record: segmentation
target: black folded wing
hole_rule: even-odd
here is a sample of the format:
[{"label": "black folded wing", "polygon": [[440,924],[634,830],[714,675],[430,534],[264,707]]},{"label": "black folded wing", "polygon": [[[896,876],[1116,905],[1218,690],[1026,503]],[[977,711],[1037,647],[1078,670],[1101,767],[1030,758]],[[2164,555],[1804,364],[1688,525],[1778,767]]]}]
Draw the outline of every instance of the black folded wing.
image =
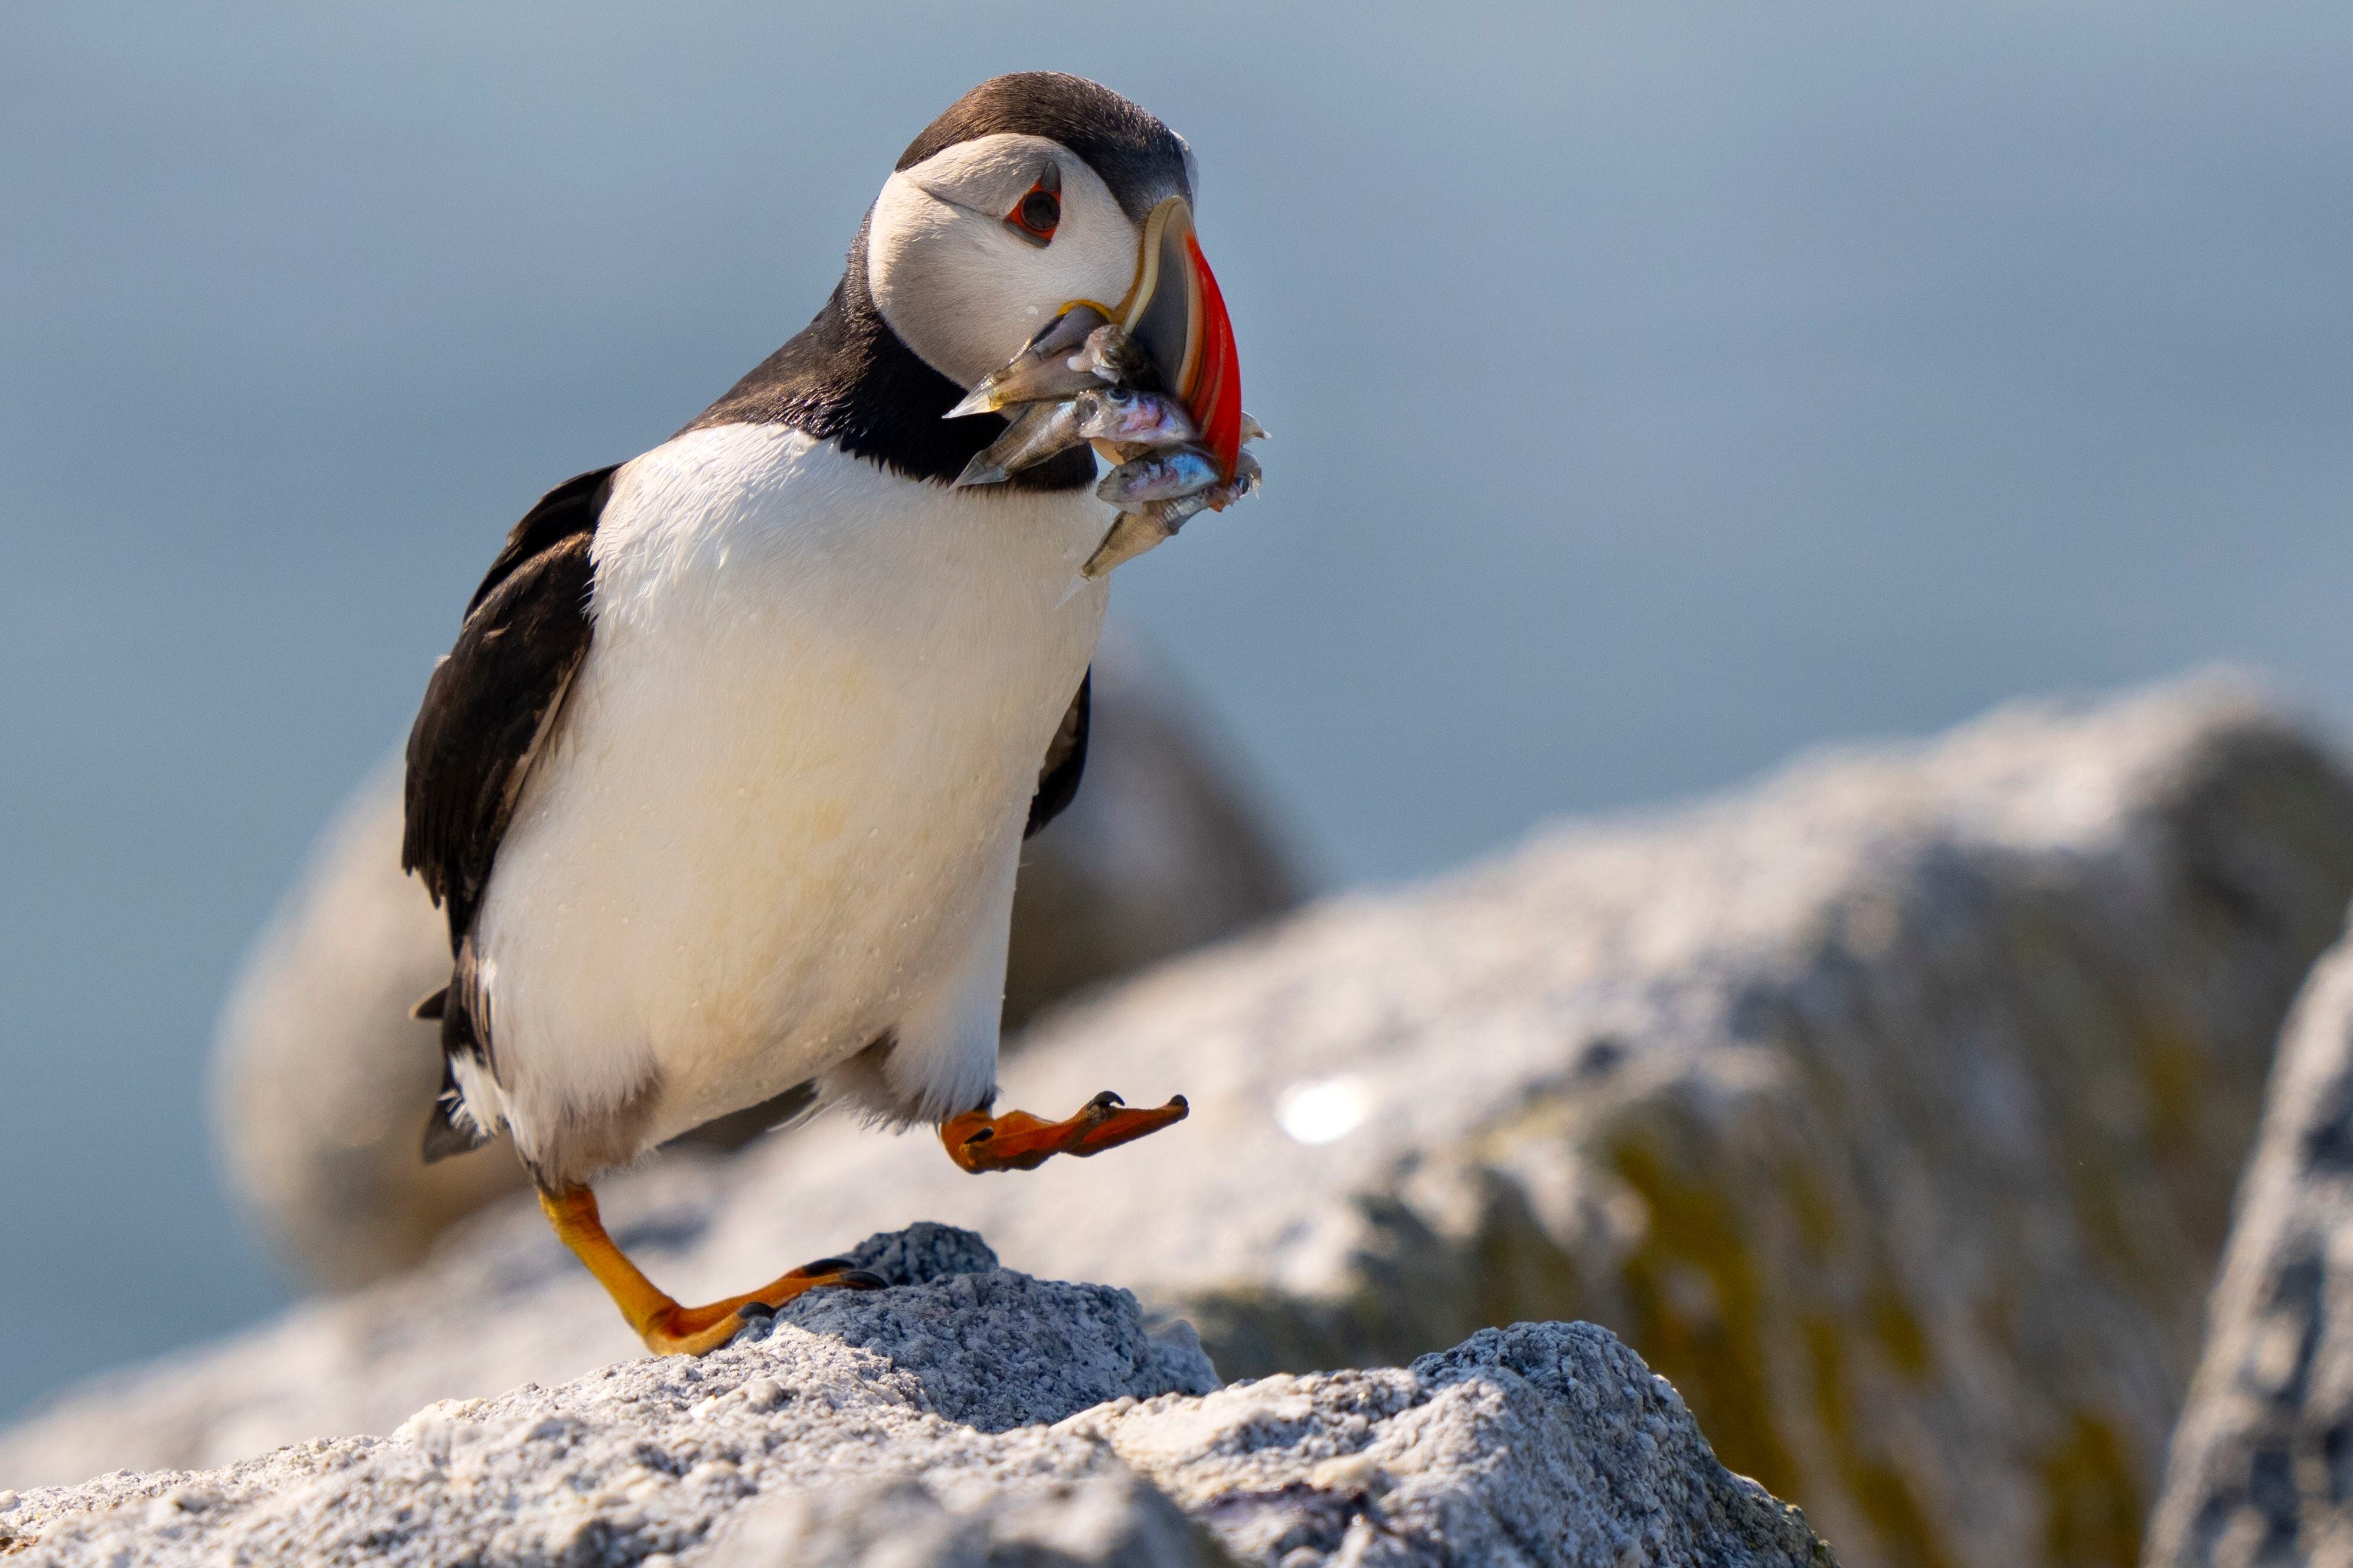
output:
[{"label": "black folded wing", "polygon": [[470,601],[455,647],[435,669],[407,744],[403,861],[447,910],[453,955],[470,932],[501,840],[530,768],[552,731],[566,689],[589,646],[592,539],[616,469],[609,468],[579,476],[548,492],[518,523]]},{"label": "black folded wing", "polygon": [[1033,836],[1066,808],[1078,792],[1084,768],[1090,728],[1092,672],[1090,668],[1047,752],[1029,808],[1023,837]]}]

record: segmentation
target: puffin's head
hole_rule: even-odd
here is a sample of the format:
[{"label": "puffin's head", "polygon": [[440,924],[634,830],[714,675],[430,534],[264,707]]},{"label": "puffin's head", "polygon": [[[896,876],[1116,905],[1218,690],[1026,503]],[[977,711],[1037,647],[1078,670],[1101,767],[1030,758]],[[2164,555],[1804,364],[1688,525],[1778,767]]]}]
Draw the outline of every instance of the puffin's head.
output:
[{"label": "puffin's head", "polygon": [[908,349],[963,389],[1005,365],[1061,309],[1084,300],[1127,327],[1192,414],[1207,446],[1230,469],[1240,438],[1240,374],[1232,332],[1218,287],[1193,233],[1194,158],[1184,141],[1143,108],[1092,81],[1056,72],[1001,76],[971,89],[906,149],[871,212],[866,245],[867,287],[882,318]]}]

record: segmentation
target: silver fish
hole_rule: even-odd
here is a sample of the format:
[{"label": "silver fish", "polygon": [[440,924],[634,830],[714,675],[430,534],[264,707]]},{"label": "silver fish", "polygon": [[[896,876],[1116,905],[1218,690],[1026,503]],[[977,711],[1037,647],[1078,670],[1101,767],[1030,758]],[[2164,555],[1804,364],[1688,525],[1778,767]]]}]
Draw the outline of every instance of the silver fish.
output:
[{"label": "silver fish", "polygon": [[1099,387],[1071,399],[1029,405],[1013,416],[1008,429],[968,463],[955,483],[959,487],[999,483],[1011,474],[1047,460],[1087,440],[1103,441],[1142,455],[1153,447],[1181,445],[1198,434],[1192,419],[1180,404],[1161,395],[1125,387]]},{"label": "silver fish", "polygon": [[1082,568],[1082,578],[1094,578],[1175,537],[1186,521],[1204,510],[1219,510],[1256,490],[1263,474],[1259,463],[1248,451],[1241,451],[1233,478],[1191,494],[1165,500],[1143,502],[1119,515],[1108,533]]},{"label": "silver fish", "polygon": [[1196,447],[1183,447],[1150,454],[1121,464],[1098,485],[1096,492],[1100,499],[1131,510],[1138,503],[1173,500],[1209,489],[1223,479],[1214,459]]},{"label": "silver fish", "polygon": [[1172,397],[1124,386],[1115,386],[1080,395],[1076,401],[1078,429],[1083,438],[1148,447],[1172,446],[1192,441],[1198,433],[1195,423],[1182,405]]},{"label": "silver fish", "polygon": [[1262,468],[1253,455],[1246,449],[1238,452],[1236,468],[1233,477],[1199,493],[1198,498],[1208,510],[1222,511],[1229,506],[1254,492],[1261,483]]},{"label": "silver fish", "polygon": [[958,488],[1003,482],[1010,474],[1056,457],[1084,440],[1079,405],[1071,400],[1030,405],[1013,416],[1008,429],[970,461],[954,483]]},{"label": "silver fish", "polygon": [[1204,508],[1203,498],[1197,496],[1165,501],[1145,503],[1137,509],[1120,513],[1098,547],[1081,569],[1082,578],[1096,578],[1174,537],[1186,521]]},{"label": "silver fish", "polygon": [[[1120,356],[1124,343],[1131,357],[1141,357],[1121,331],[1091,306],[1077,306],[1050,321],[1007,365],[987,376],[943,416],[952,418],[1000,410],[1010,405],[1066,398],[1084,390],[1099,388],[1118,378],[1092,368],[1098,361],[1106,363]],[[1106,331],[1116,338],[1106,338],[1100,353],[1093,340]]]},{"label": "silver fish", "polygon": [[1074,370],[1084,368],[1098,376],[1104,383],[1116,385],[1137,385],[1155,380],[1157,374],[1147,353],[1116,323],[1106,323],[1089,331],[1079,352],[1071,355],[1068,364]]}]

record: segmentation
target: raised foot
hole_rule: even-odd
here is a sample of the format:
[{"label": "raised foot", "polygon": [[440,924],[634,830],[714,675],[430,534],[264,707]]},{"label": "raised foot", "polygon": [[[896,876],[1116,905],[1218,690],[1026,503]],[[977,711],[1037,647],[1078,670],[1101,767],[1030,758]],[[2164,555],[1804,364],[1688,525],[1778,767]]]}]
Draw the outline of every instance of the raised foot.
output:
[{"label": "raised foot", "polygon": [[1020,1110],[994,1117],[980,1110],[950,1119],[940,1127],[940,1137],[952,1159],[964,1170],[973,1173],[1033,1169],[1058,1153],[1083,1157],[1134,1141],[1186,1119],[1190,1108],[1182,1094],[1155,1108],[1127,1108],[1113,1091],[1103,1091],[1067,1121],[1050,1122]]}]

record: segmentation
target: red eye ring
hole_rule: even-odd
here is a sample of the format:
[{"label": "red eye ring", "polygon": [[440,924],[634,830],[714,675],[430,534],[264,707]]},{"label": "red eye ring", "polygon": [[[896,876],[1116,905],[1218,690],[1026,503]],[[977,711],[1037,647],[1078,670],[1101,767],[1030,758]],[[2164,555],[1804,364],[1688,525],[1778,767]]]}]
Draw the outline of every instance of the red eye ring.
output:
[{"label": "red eye ring", "polygon": [[1042,175],[1002,219],[1008,228],[1029,242],[1041,247],[1050,242],[1058,229],[1060,216],[1058,177],[1051,182]]}]

